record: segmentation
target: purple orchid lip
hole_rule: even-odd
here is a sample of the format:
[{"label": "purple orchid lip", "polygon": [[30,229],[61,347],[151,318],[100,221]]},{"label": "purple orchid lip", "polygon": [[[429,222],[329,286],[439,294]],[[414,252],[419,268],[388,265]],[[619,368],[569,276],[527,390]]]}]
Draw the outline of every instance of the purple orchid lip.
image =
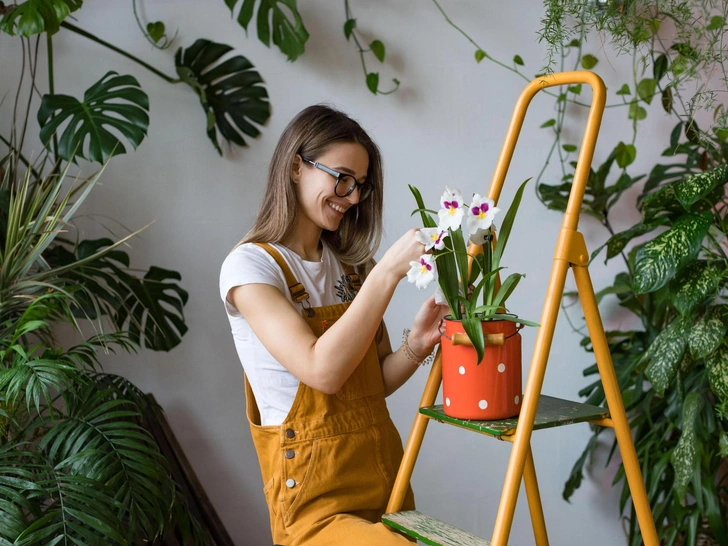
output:
[{"label": "purple orchid lip", "polygon": [[425,267],[428,271],[431,271],[432,267],[430,264],[426,263],[424,259],[421,259],[421,265]]},{"label": "purple orchid lip", "polygon": [[489,206],[486,202],[480,206],[480,207],[476,206],[471,209],[472,210],[474,215],[478,216],[481,212],[485,213],[489,210]]}]

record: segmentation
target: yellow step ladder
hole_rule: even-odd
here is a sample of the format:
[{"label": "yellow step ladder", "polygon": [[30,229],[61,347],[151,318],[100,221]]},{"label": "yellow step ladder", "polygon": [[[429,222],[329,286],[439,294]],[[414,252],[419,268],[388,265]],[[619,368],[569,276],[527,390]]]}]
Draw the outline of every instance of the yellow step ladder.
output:
[{"label": "yellow step ladder", "polygon": [[[582,234],[576,229],[606,100],[606,88],[600,76],[588,71],[558,73],[537,79],[528,84],[518,99],[497,164],[488,196],[497,203],[528,106],[539,90],[555,86],[586,84],[591,86],[593,95],[567,207],[557,242],[553,265],[520,413],[517,418],[495,421],[470,421],[451,418],[444,414],[441,405],[434,404],[442,379],[441,353],[439,349],[430,372],[387,508],[382,522],[429,545],[444,546],[507,546],[520,485],[523,478],[537,546],[548,546],[548,540],[530,442],[532,431],[581,422],[586,422],[614,429],[645,546],[659,546],[658,539],[617,379],[588,269],[589,255]],[[430,419],[458,426],[513,443],[492,537],[487,541],[416,511],[400,511],[428,423]],[[607,409],[541,395],[546,366],[569,267],[573,272],[606,397]]]}]

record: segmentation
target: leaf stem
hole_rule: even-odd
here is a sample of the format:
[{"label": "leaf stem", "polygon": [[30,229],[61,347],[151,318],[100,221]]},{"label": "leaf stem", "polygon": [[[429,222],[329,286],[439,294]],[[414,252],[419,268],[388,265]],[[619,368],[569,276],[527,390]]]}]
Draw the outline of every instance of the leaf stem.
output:
[{"label": "leaf stem", "polygon": [[176,79],[169,76],[133,55],[125,51],[70,23],[63,21],[61,26],[99,44],[110,49],[115,52],[135,62],[161,78],[170,83],[174,84],[183,82],[178,78]]}]

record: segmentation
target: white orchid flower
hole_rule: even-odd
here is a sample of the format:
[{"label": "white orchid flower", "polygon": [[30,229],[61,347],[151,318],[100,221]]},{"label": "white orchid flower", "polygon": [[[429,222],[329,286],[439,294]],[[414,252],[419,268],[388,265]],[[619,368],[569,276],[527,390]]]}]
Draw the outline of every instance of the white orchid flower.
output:
[{"label": "white orchid flower", "polygon": [[446,189],[441,198],[441,209],[438,213],[440,221],[438,227],[444,231],[448,229],[456,229],[460,228],[463,215],[464,200],[458,189],[453,190],[446,185]]},{"label": "white orchid flower", "polygon": [[495,216],[501,209],[495,206],[493,200],[486,197],[482,197],[476,193],[469,208],[469,212],[467,218],[467,226],[468,232],[472,234],[470,240],[476,244],[483,244],[483,242],[477,242],[483,239],[491,225]]},{"label": "white orchid flower", "polygon": [[490,233],[490,229],[479,229],[470,235],[470,242],[476,245],[483,245],[487,240]]},{"label": "white orchid flower", "polygon": [[444,238],[447,232],[439,228],[422,228],[417,231],[416,236],[417,240],[425,246],[425,250],[428,251],[433,248],[437,250],[445,249]]},{"label": "white orchid flower", "polygon": [[411,261],[410,264],[411,267],[407,274],[408,282],[415,284],[417,288],[422,289],[426,288],[430,283],[437,279],[437,270],[435,262],[435,257],[429,254],[425,254],[421,256],[419,261]]}]

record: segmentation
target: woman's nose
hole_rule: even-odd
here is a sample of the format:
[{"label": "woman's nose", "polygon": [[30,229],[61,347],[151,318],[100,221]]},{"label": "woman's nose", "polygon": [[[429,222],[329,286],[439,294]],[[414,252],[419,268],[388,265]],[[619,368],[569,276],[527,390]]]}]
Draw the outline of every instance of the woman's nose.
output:
[{"label": "woman's nose", "polygon": [[359,200],[359,188],[355,186],[354,190],[345,198],[353,205],[354,205],[358,204]]}]

